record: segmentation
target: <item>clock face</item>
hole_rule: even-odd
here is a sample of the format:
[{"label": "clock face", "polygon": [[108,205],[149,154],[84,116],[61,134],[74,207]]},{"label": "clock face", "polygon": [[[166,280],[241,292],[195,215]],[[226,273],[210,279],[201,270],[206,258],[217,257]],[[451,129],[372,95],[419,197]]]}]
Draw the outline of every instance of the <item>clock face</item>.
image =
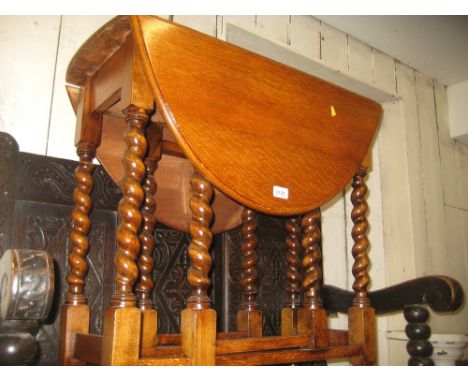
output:
[{"label": "clock face", "polygon": [[11,291],[12,274],[14,266],[13,264],[12,251],[6,251],[0,259],[0,319],[6,319],[7,314],[9,307],[11,303],[11,297],[12,289]]}]

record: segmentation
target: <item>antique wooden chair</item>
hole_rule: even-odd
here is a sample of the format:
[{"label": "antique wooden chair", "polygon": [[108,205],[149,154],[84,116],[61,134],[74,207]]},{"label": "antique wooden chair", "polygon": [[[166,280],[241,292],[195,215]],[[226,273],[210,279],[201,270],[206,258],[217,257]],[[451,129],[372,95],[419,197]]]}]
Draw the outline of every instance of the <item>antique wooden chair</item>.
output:
[{"label": "antique wooden chair", "polygon": [[[75,207],[72,217],[74,228],[71,234],[70,271],[67,277],[69,288],[61,314],[60,360],[62,364],[147,365],[231,365],[291,363],[347,357],[357,364],[374,364],[376,359],[375,312],[368,294],[367,213],[365,176],[370,163],[367,153],[381,116],[380,104],[278,63],[176,24],[151,16],[116,17],[94,34],[73,57],[67,73],[68,92],[77,116],[76,143],[80,164],[76,171]],[[121,187],[123,196],[119,206],[120,224],[117,233],[118,250],[115,256],[115,291],[105,312],[102,336],[89,334],[89,310],[84,293],[90,212],[93,162],[95,156]],[[181,333],[176,335],[157,334],[157,312],[151,299],[154,239],[153,234],[156,219],[165,225],[191,233],[192,241],[188,250],[191,261],[187,276],[192,291],[180,318]],[[281,310],[281,336],[262,337],[262,314],[256,303],[256,211],[289,217],[287,224],[289,304]],[[354,293],[321,286],[320,206],[342,190],[353,179],[353,183]],[[217,334],[216,317],[209,296],[211,259],[209,251],[213,234],[229,230],[241,224],[243,237],[243,302],[237,317],[237,332]],[[347,312],[349,319],[349,331],[328,330],[326,308]],[[450,297],[450,310],[459,300],[459,293]],[[395,302],[392,309],[403,309],[403,303]],[[453,287],[451,280],[442,284]],[[303,260],[299,255],[302,242]]]}]

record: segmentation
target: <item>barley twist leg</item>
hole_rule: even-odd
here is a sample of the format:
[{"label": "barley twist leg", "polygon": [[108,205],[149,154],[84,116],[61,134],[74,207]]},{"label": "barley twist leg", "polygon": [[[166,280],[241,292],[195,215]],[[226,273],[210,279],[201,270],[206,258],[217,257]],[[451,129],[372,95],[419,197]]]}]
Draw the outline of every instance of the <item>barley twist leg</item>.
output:
[{"label": "barley twist leg", "polygon": [[127,148],[122,162],[126,173],[121,183],[121,187],[123,195],[118,208],[120,222],[117,232],[118,249],[114,259],[115,269],[115,291],[111,299],[111,305],[121,307],[132,307],[136,305],[136,298],[132,290],[134,284],[138,276],[138,267],[136,263],[136,259],[140,251],[140,243],[137,234],[141,224],[142,218],[139,208],[144,198],[144,192],[141,185],[146,170],[142,159],[147,151],[147,145],[144,130],[149,120],[149,114],[146,110],[130,105],[126,110],[128,128],[125,137]]},{"label": "barley twist leg", "polygon": [[142,248],[139,260],[140,278],[136,288],[138,306],[143,309],[152,309],[154,305],[151,296],[155,284],[153,278],[152,274],[154,267],[153,252],[155,245],[155,241],[153,236],[156,224],[155,214],[156,208],[155,194],[157,189],[157,185],[154,178],[154,173],[157,167],[157,160],[148,159],[145,161],[146,167],[146,178],[143,187],[145,195],[144,204],[142,209],[143,227],[142,231],[139,237]]},{"label": "barley twist leg", "polygon": [[240,308],[244,310],[255,310],[258,306],[256,299],[258,292],[256,285],[257,277],[256,265],[258,261],[258,257],[256,253],[257,242],[258,242],[256,234],[257,225],[256,212],[248,208],[245,208],[242,213],[242,219],[243,223],[242,230],[242,239],[243,237],[241,248],[243,255],[242,266],[242,274],[240,282],[243,289],[243,301]]},{"label": "barley twist leg", "polygon": [[286,259],[287,261],[287,269],[286,274],[288,281],[285,289],[289,296],[289,300],[286,306],[292,308],[299,307],[301,303],[300,299],[301,297],[301,279],[300,270],[301,262],[300,258],[301,246],[300,238],[301,230],[298,217],[290,218],[286,221],[286,229],[288,233],[286,239],[286,243],[288,250]]},{"label": "barley twist leg", "polygon": [[89,250],[89,241],[87,237],[90,229],[90,222],[89,215],[92,205],[90,195],[93,185],[92,173],[94,169],[93,160],[96,150],[85,145],[79,145],[78,152],[80,162],[75,172],[76,186],[73,193],[73,198],[75,202],[75,206],[72,212],[72,218],[73,228],[71,232],[70,237],[72,247],[68,256],[68,260],[70,265],[70,270],[66,278],[69,288],[65,298],[65,304],[72,305],[86,304],[86,298],[84,294],[85,277],[88,270],[88,265],[85,258]]},{"label": "barley twist leg", "polygon": [[368,223],[366,216],[368,210],[368,206],[365,199],[367,192],[367,187],[364,181],[367,171],[365,168],[361,167],[354,176],[352,186],[353,190],[351,196],[351,200],[354,207],[351,215],[354,225],[352,231],[352,235],[354,242],[352,250],[352,254],[355,261],[352,268],[352,272],[355,278],[353,285],[353,289],[355,292],[355,297],[353,301],[353,306],[362,307],[369,306],[369,300],[367,296],[367,290],[370,280],[368,273],[369,261],[367,253],[369,246],[369,242],[367,237]]},{"label": "barley twist leg", "polygon": [[321,235],[319,227],[320,217],[320,209],[316,209],[304,215],[302,219],[302,225],[304,233],[302,244],[304,250],[303,265],[304,272],[303,281],[303,287],[305,292],[304,305],[305,308],[317,309],[322,307],[321,299],[319,294],[320,284],[322,278],[321,263],[321,252],[319,246]]},{"label": "barley twist leg", "polygon": [[192,289],[191,294],[187,302],[187,307],[194,309],[208,309],[211,305],[211,301],[208,295],[207,291],[210,285],[210,280],[208,275],[211,268],[212,262],[209,251],[212,241],[212,233],[210,229],[210,225],[213,217],[213,213],[210,204],[213,194],[213,189],[210,183],[203,178],[199,173],[195,172],[191,178],[191,182],[193,193],[190,203],[190,208],[192,212],[192,220],[190,224],[190,231],[192,239],[188,249],[188,253],[191,261],[191,265],[187,273],[187,280]]}]

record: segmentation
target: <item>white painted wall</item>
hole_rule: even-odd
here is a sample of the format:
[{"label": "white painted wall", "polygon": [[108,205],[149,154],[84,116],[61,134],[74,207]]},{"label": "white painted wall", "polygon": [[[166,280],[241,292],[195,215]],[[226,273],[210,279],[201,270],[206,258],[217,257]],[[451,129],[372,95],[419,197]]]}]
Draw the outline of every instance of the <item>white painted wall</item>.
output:
[{"label": "white painted wall", "polygon": [[451,15],[444,12],[444,14],[422,15],[374,15],[370,16],[364,15],[332,15],[316,16],[322,21],[384,52],[409,66],[430,76],[445,85],[451,85],[468,80],[468,16],[462,14],[458,15]]},{"label": "white painted wall", "polygon": [[55,75],[55,68],[61,19],[59,16],[33,16],[9,17],[1,16],[0,21],[0,49],[1,53],[0,66],[0,129],[9,133],[15,137],[23,151],[41,154],[45,154],[47,150],[51,107]]},{"label": "white painted wall", "polygon": [[450,129],[451,137],[468,146],[468,81],[464,81],[450,86],[447,89],[449,116]]},{"label": "white painted wall", "polygon": [[[235,39],[235,29],[254,44],[251,48],[301,66],[302,70],[309,70],[324,78],[379,100],[384,106],[384,117],[372,149],[373,167],[368,180],[369,189],[371,257],[372,290],[430,273],[449,275],[459,280],[468,292],[468,165],[468,149],[450,138],[446,88],[438,82],[310,16],[173,16],[175,21],[222,39]],[[75,119],[65,91],[64,82],[66,67],[73,54],[91,33],[108,20],[108,16],[18,17],[0,16],[0,130],[9,132],[16,138],[22,151],[76,159],[73,144]],[[323,243],[325,282],[350,289],[353,279],[350,270],[353,260],[350,252],[352,246],[350,212],[352,208],[349,187],[323,208]],[[404,329],[404,319],[400,315],[380,318],[378,322],[379,364],[404,364],[407,358],[404,345],[385,340],[386,329]],[[468,314],[465,308],[461,313],[451,316],[432,316],[433,331],[468,332]],[[346,317],[331,318],[331,327],[346,328]],[[257,41],[242,33],[239,29],[258,37]]]}]

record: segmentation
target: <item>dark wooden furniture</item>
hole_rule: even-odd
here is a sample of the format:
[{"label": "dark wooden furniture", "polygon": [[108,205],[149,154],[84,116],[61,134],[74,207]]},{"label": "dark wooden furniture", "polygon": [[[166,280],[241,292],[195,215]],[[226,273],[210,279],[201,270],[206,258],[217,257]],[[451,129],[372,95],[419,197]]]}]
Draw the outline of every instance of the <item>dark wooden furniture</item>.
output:
[{"label": "dark wooden furniture", "polygon": [[[2,248],[29,248],[48,251],[54,258],[56,274],[56,291],[52,311],[46,322],[30,321],[3,321],[0,325],[0,333],[5,335],[13,333],[24,332],[33,335],[35,339],[32,349],[29,335],[22,344],[37,356],[32,364],[45,365],[55,365],[58,361],[58,344],[59,322],[57,307],[63,304],[67,287],[65,277],[68,271],[67,257],[71,225],[69,217],[74,205],[72,194],[75,182],[72,176],[78,162],[20,152],[14,139],[6,133],[0,133],[0,207],[2,214],[0,239]],[[90,268],[85,277],[86,284],[85,293],[91,311],[90,333],[102,336],[102,312],[112,293],[114,237],[117,224],[117,204],[121,196],[119,190],[101,167],[97,165],[93,174],[94,184],[92,193],[93,209],[90,217],[93,223],[89,234],[90,248],[87,259]],[[290,266],[290,256],[285,256],[288,246],[286,242],[287,232],[284,228],[287,218],[258,214],[257,281],[257,302],[263,314],[263,336],[274,336],[280,334],[281,307],[286,305],[290,298],[287,273]],[[178,319],[186,297],[191,291],[184,275],[190,262],[186,250],[190,242],[189,235],[157,224],[154,237],[156,243],[152,258],[156,260],[153,273],[156,285],[152,297],[158,311],[158,333],[173,334],[180,332]],[[211,293],[218,320],[218,331],[236,331],[236,314],[242,302],[242,289],[239,283],[242,274],[241,227],[215,236],[212,251],[214,262]],[[409,284],[369,293],[371,304],[376,310],[376,314],[402,310],[407,306],[417,304],[428,304],[434,312],[444,312],[456,310],[461,294],[451,279],[443,277],[429,277],[416,280]],[[337,289],[325,284],[320,288],[324,307],[330,312],[346,312],[352,302],[353,293]],[[33,354],[21,354],[28,358]],[[39,348],[35,351],[36,342]]]},{"label": "dark wooden furniture", "polygon": [[[77,115],[76,145],[80,163],[76,171],[75,206],[72,215],[71,249],[69,255],[68,291],[61,312],[60,362],[64,364],[145,365],[232,365],[294,363],[347,357],[355,364],[374,364],[376,359],[375,314],[368,292],[367,213],[365,178],[370,162],[366,155],[380,118],[381,107],[374,102],[310,76],[157,17],[116,17],[92,36],[74,56],[67,73],[68,91]],[[104,312],[102,336],[89,334],[90,310],[84,291],[89,241],[93,160],[96,155],[114,180],[119,181],[123,196],[119,204],[120,221],[116,235],[118,246],[115,256],[114,291]],[[320,206],[339,192],[352,178],[354,282],[351,304],[347,306],[349,331],[328,330],[322,287],[320,239]],[[153,232],[156,220],[190,234],[188,280],[190,292],[180,316],[180,334],[163,335],[158,330],[158,314],[151,296],[154,286]],[[287,302],[281,310],[280,336],[263,336],[263,314],[257,301],[257,211],[286,217],[287,243]],[[210,255],[213,234],[227,231],[242,223],[241,302],[237,315],[235,332],[218,332],[216,314],[209,294],[212,259]],[[125,131],[125,145],[119,138]]]},{"label": "dark wooden furniture", "polygon": [[[54,365],[58,364],[59,308],[63,303],[68,287],[65,279],[69,269],[67,258],[70,246],[71,213],[75,204],[72,196],[75,185],[74,172],[79,162],[18,151],[18,143],[9,135],[0,131],[0,207],[2,219],[0,219],[0,243],[3,254],[7,248],[29,248],[37,250],[45,250],[54,257],[56,284],[53,307],[45,322],[3,322],[0,326],[0,334],[16,333],[20,331],[30,333],[39,346],[33,365]],[[100,165],[96,165],[93,174],[94,183],[92,193],[93,207],[90,217],[92,223],[89,235],[90,249],[86,258],[90,268],[85,277],[85,293],[90,309],[90,333],[102,336],[102,313],[113,292],[113,254],[115,250],[115,233],[117,226],[117,208],[121,195],[117,186]],[[155,246],[152,256],[155,260],[153,275],[155,282],[152,298],[158,311],[158,332],[165,334],[180,333],[179,316],[191,289],[186,279],[185,274],[190,261],[187,251],[190,241],[189,234],[157,224],[154,234]],[[268,336],[280,334],[280,307],[286,302],[287,294],[282,290],[285,278],[277,276],[284,274],[287,269],[284,218],[258,214],[258,257],[257,301],[264,314],[263,333]],[[210,275],[212,286],[210,292],[217,315],[219,331],[235,331],[236,313],[241,303],[242,293],[239,283],[242,272],[240,250],[242,236],[240,227],[227,232],[215,235],[213,239],[212,254],[214,266]],[[272,288],[280,292],[274,294],[268,293]]]},{"label": "dark wooden furniture", "polygon": [[48,318],[53,301],[54,291],[54,266],[52,257],[46,251],[26,249],[10,249],[1,254],[0,259],[0,365],[27,365],[32,363],[36,357],[38,349],[38,344],[34,336],[37,332],[41,322]]},{"label": "dark wooden furniture", "polygon": [[[59,324],[57,311],[63,300],[66,287],[65,277],[68,272],[67,256],[71,224],[70,215],[74,205],[72,194],[75,183],[73,174],[78,162],[73,161],[20,152],[16,141],[8,134],[0,132],[0,237],[1,257],[8,248],[26,248],[48,252],[54,258],[55,272],[55,293],[51,312],[46,321],[33,325],[29,331],[40,346],[33,364],[44,365],[55,365],[58,361],[58,346]],[[92,193],[94,207],[91,216],[94,223],[89,235],[91,246],[87,259],[91,269],[86,275],[88,303],[91,309],[90,332],[101,333],[101,319],[100,312],[112,293],[112,257],[115,247],[115,229],[117,225],[116,207],[121,194],[117,187],[101,167],[97,166],[94,176],[95,186]],[[2,326],[0,331],[5,333],[13,330],[9,324],[8,328]]]}]

